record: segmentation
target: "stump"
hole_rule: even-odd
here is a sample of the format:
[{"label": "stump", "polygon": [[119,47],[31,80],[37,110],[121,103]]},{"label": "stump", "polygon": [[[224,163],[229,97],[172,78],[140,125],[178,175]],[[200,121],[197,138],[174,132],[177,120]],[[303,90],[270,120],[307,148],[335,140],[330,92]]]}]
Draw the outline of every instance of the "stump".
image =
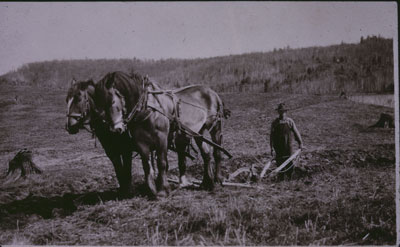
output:
[{"label": "stump", "polygon": [[393,128],[395,127],[394,122],[393,116],[389,115],[391,114],[382,113],[381,112],[380,117],[377,123],[369,127],[371,128],[375,127],[382,128]]},{"label": "stump", "polygon": [[343,90],[340,94],[339,98],[343,98],[347,99],[348,98],[345,92]]},{"label": "stump", "polygon": [[24,149],[19,151],[11,161],[9,161],[9,168],[7,174],[7,176],[14,174],[16,170],[20,170],[20,173],[21,177],[25,177],[26,175],[33,174],[41,174],[42,170],[38,167],[36,165],[32,160],[32,152],[26,149]]}]

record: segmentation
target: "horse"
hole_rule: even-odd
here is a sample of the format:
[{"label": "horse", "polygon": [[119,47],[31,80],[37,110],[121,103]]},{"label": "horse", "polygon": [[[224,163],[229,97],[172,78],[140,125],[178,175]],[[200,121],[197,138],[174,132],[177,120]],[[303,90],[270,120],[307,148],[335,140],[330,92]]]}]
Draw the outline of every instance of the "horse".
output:
[{"label": "horse", "polygon": [[[166,175],[167,164],[168,138],[170,127],[169,119],[164,115],[159,112],[149,110],[145,105],[149,100],[145,91],[145,78],[137,74],[127,75],[129,74],[117,71],[108,74],[96,84],[94,101],[99,110],[104,112],[104,121],[110,125],[110,131],[117,135],[128,135],[132,145],[139,154],[141,158],[144,171],[146,184],[150,191],[151,195],[155,197],[169,193],[169,186]],[[156,151],[158,173],[157,180],[154,179],[155,173],[153,167],[149,165],[149,156],[152,151]],[[170,112],[173,107],[172,103],[167,103],[162,105],[158,105],[162,111]],[[123,129],[125,119],[122,117],[128,117],[132,119],[128,124],[130,131]]]},{"label": "horse", "polygon": [[[222,118],[229,118],[230,112],[224,105],[218,94],[209,87],[201,85],[192,85],[174,90],[171,93],[177,98],[178,120],[178,125],[182,125],[191,132],[181,131],[178,130],[175,142],[178,155],[178,162],[180,177],[180,184],[184,187],[191,184],[187,180],[185,175],[186,169],[186,157],[183,153],[189,148],[191,133],[198,133],[203,136],[208,132],[213,142],[221,146],[223,137],[222,132]],[[220,167],[221,163],[221,154],[220,150],[214,146],[213,153],[215,168],[210,164],[211,158],[209,145],[205,142],[203,138],[195,135],[194,139],[200,151],[204,164],[203,179],[201,185],[204,189],[213,190],[215,186],[215,183],[222,184],[223,180]]]},{"label": "horse", "polygon": [[129,80],[129,76],[121,72],[115,72],[109,75],[109,81],[103,81],[101,88],[96,88],[103,100],[106,119],[110,124],[114,132],[121,133],[129,132],[135,142],[148,142],[146,147],[142,147],[142,159],[148,185],[151,186],[151,177],[153,172],[146,163],[146,154],[152,147],[157,149],[159,173],[158,181],[164,181],[167,149],[173,145],[178,154],[178,161],[180,184],[183,187],[190,185],[185,175],[186,169],[186,157],[191,138],[193,137],[201,153],[204,163],[204,171],[201,186],[206,189],[213,190],[216,182],[222,184],[222,178],[220,169],[221,157],[220,150],[215,147],[213,152],[215,163],[215,170],[211,165],[209,147],[204,141],[203,135],[207,130],[215,144],[222,145],[222,117],[227,118],[230,111],[224,108],[223,103],[218,94],[208,87],[199,85],[190,86],[171,91],[162,90],[156,84],[146,81],[139,75],[133,75],[138,80]]},{"label": "horse", "polygon": [[[122,135],[110,131],[109,127],[102,119],[101,114],[96,108],[94,103],[95,83],[91,80],[77,82],[76,80],[72,80],[66,97],[67,107],[67,122],[65,127],[69,134],[77,134],[80,129],[85,129],[93,133],[99,140],[106,154],[111,161],[114,167],[117,179],[119,183],[119,192],[125,196],[129,194],[131,190],[131,170],[133,149],[131,145],[130,139],[127,133]],[[89,126],[90,130],[86,127]]]}]

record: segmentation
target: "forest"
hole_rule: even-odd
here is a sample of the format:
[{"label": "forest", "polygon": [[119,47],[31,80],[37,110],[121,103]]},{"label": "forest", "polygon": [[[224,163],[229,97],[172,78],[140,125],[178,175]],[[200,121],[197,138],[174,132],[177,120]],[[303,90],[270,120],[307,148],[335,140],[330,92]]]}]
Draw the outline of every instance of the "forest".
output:
[{"label": "forest", "polygon": [[393,58],[393,40],[375,36],[360,37],[360,42],[356,44],[348,44],[344,43],[325,47],[313,47],[294,49],[287,47],[278,49],[268,52],[259,52],[237,55],[221,56],[212,58],[144,60],[135,58],[129,59],[96,59],[58,60],[28,63],[15,70],[0,76],[0,84],[25,85],[62,88],[67,88],[72,78],[79,80],[92,79],[96,81],[102,78],[106,73],[119,70],[129,73],[135,72],[148,76],[165,88],[176,88],[192,84],[203,84],[209,86],[218,92],[270,92],[283,91],[291,93],[320,94],[337,94],[343,92],[347,94],[364,93],[389,93],[394,91]]}]

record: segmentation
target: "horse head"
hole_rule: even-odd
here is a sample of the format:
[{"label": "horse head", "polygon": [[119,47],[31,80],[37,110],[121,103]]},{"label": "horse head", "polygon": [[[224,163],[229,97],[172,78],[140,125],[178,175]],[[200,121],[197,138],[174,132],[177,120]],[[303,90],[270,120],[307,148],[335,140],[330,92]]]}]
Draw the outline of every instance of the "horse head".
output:
[{"label": "horse head", "polygon": [[106,121],[110,126],[110,131],[112,132],[121,134],[126,131],[127,128],[125,122],[126,108],[126,104],[124,96],[121,93],[115,86],[113,78],[107,82],[105,86],[105,90],[104,101],[105,105],[104,108]]},{"label": "horse head", "polygon": [[108,74],[96,84],[95,96],[94,99],[97,110],[102,113],[101,119],[109,125],[111,132],[123,134],[127,129],[127,124],[134,115],[142,110],[141,104],[138,103],[145,100],[146,93],[145,92],[147,86],[143,77],[137,74],[128,75],[123,72],[117,71]]},{"label": "horse head", "polygon": [[91,96],[94,91],[94,84],[93,80],[83,81],[78,82],[73,78],[66,98],[67,106],[67,118],[66,129],[69,134],[74,134],[78,133],[80,128],[84,128],[84,125],[90,123],[90,112],[92,108],[92,101]]}]

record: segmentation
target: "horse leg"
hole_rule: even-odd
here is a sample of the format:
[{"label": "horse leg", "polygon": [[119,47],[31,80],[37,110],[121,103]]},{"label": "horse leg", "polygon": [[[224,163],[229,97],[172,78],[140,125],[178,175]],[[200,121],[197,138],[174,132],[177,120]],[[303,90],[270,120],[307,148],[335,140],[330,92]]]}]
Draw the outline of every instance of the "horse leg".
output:
[{"label": "horse leg", "polygon": [[[221,151],[218,149],[214,147],[213,150],[213,155],[215,163],[215,169],[216,167],[215,174],[215,182],[218,183],[222,184],[223,180],[223,178],[221,174],[220,163],[221,165]],[[211,137],[213,141],[214,142],[219,145],[223,144],[222,143],[222,132],[221,121],[218,121],[218,122],[215,126],[210,132]]]},{"label": "horse leg", "polygon": [[132,180],[132,171],[131,173],[132,165],[132,152],[127,152],[122,155],[123,166],[123,176],[125,177],[126,189],[125,187],[126,193],[130,193],[131,192]]},{"label": "horse leg", "polygon": [[138,144],[139,153],[141,157],[143,167],[145,175],[145,181],[150,191],[151,195],[152,196],[156,197],[157,192],[154,180],[154,172],[153,168],[149,163],[149,157],[150,151],[148,146]]},{"label": "horse leg", "polygon": [[167,150],[168,152],[167,145],[167,136],[165,136],[161,133],[158,135],[159,137],[160,142],[156,150],[157,158],[157,165],[158,171],[157,182],[158,188],[160,192],[164,190],[168,195],[169,191],[169,184],[168,184],[166,171],[167,167]]},{"label": "horse leg", "polygon": [[199,148],[202,157],[204,162],[204,169],[203,180],[201,184],[201,187],[207,190],[213,190],[214,188],[214,172],[211,165],[210,160],[211,160],[208,145],[198,138],[195,138],[196,143]]},{"label": "horse leg", "polygon": [[185,152],[189,144],[190,140],[189,138],[183,135],[178,135],[176,138],[175,142],[178,155],[179,178],[180,187],[186,187],[190,185],[192,185],[191,184],[187,179],[185,175],[186,169],[186,159]]},{"label": "horse leg", "polygon": [[123,174],[123,169],[120,155],[114,155],[109,157],[114,167],[117,179],[120,187],[119,186],[119,191],[122,193],[124,193],[126,186],[125,180]]}]

